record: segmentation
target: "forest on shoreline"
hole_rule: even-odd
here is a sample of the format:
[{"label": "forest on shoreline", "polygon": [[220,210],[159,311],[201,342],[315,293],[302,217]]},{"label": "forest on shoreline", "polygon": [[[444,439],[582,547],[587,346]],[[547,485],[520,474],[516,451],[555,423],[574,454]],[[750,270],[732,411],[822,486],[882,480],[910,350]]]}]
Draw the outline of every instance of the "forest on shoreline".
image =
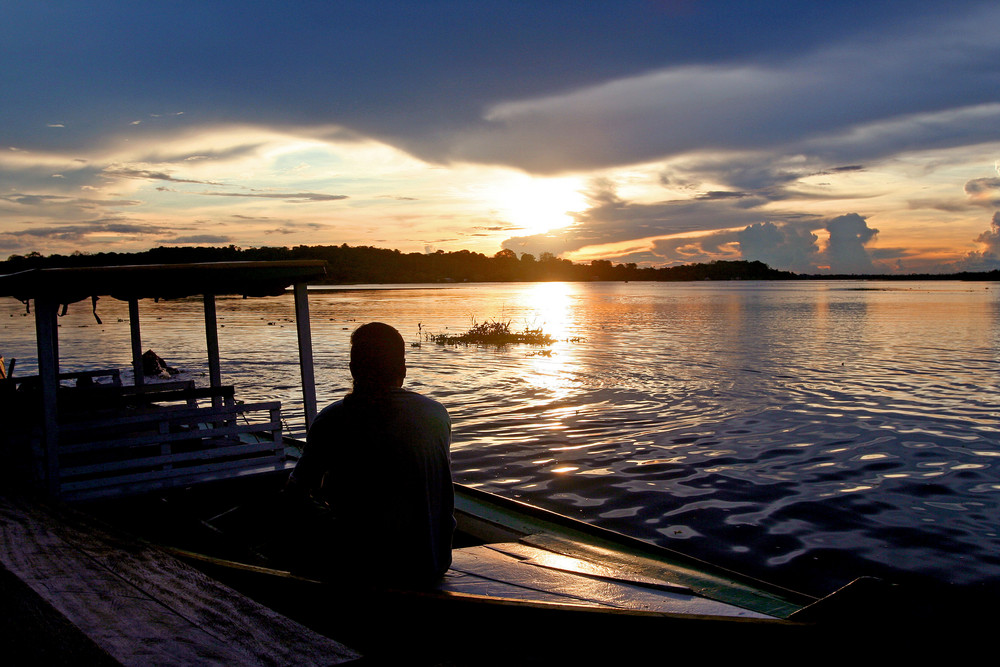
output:
[{"label": "forest on shoreline", "polygon": [[44,256],[37,252],[11,256],[5,261],[0,261],[0,275],[39,268],[231,261],[264,261],[306,259],[325,260],[328,264],[327,284],[552,281],[652,281],[858,279],[896,280],[1000,280],[1000,270],[943,274],[806,275],[773,269],[759,261],[717,261],[659,268],[639,267],[635,263],[615,264],[607,260],[594,260],[587,264],[579,264],[545,253],[539,259],[527,253],[520,256],[507,249],[490,256],[465,250],[450,252],[421,253],[342,244],[326,246],[265,247],[244,249],[232,245],[225,247],[160,247],[133,253],[102,252]]}]

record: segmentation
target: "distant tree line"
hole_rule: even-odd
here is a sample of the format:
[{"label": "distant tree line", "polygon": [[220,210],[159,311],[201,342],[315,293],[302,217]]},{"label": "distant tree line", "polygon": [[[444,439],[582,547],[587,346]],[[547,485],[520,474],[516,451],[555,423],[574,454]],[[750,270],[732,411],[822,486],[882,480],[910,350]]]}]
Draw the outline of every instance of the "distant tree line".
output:
[{"label": "distant tree line", "polygon": [[607,260],[596,260],[580,265],[544,252],[539,258],[505,249],[491,256],[463,250],[453,252],[409,253],[367,246],[324,246],[266,247],[242,249],[234,245],[223,247],[160,247],[133,253],[101,252],[43,256],[37,252],[11,256],[0,264],[0,275],[36,268],[229,261],[254,261],[308,259],[325,260],[328,264],[327,282],[333,284],[540,281],[686,281],[709,280],[781,280],[811,278],[943,279],[1000,280],[1000,271],[943,275],[804,276],[773,269],[759,261],[717,261],[662,268],[638,267],[635,263],[615,264]]},{"label": "distant tree line", "polygon": [[12,273],[34,268],[102,266],[111,265],[264,260],[317,259],[328,262],[328,282],[332,284],[539,281],[557,280],[568,281],[655,281],[791,279],[797,277],[789,272],[775,270],[758,261],[723,261],[664,268],[640,268],[635,263],[615,264],[606,260],[595,260],[587,264],[579,264],[544,253],[538,258],[504,249],[492,256],[463,250],[453,252],[411,253],[366,246],[343,246],[264,247],[243,249],[233,245],[226,247],[160,247],[137,253],[100,252],[42,256],[38,253],[11,256],[0,264],[0,273]]}]

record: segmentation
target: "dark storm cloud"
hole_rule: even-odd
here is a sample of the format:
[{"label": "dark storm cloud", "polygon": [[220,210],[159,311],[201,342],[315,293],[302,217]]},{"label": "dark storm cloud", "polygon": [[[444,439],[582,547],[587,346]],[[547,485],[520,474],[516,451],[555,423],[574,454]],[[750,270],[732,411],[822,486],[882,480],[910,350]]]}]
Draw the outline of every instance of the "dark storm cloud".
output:
[{"label": "dark storm cloud", "polygon": [[488,130],[472,132],[456,145],[456,154],[466,158],[517,164],[539,171],[599,167],[703,150],[773,150],[816,155],[831,161],[867,159],[897,152],[912,145],[948,146],[993,140],[1000,110],[993,63],[1000,54],[1000,45],[994,37],[1000,9],[991,8],[974,15],[956,15],[938,26],[903,22],[898,29],[886,28],[878,35],[861,33],[840,43],[818,44],[814,51],[766,61],[742,60],[720,64],[680,65],[563,94],[501,104],[490,110]]},{"label": "dark storm cloud", "polygon": [[[544,171],[625,164],[693,150],[756,149],[790,144],[835,156],[857,127],[918,113],[933,113],[998,101],[992,65],[998,57],[993,5],[969,1],[772,2],[766,4],[716,0],[693,3],[618,2],[614,3],[400,2],[294,4],[286,7],[264,2],[195,2],[115,4],[62,2],[56,12],[43,3],[7,3],[0,31],[0,58],[9,65],[0,75],[6,98],[19,101],[0,110],[5,144],[26,149],[84,147],[107,135],[144,131],[135,119],[154,120],[157,127],[237,123],[304,128],[338,125],[360,135],[378,138],[432,161],[467,160],[514,165]],[[953,117],[917,130],[892,128],[857,141],[854,150],[887,151],[921,131],[940,143],[986,137],[992,129]],[[183,116],[161,113],[184,108]]]}]

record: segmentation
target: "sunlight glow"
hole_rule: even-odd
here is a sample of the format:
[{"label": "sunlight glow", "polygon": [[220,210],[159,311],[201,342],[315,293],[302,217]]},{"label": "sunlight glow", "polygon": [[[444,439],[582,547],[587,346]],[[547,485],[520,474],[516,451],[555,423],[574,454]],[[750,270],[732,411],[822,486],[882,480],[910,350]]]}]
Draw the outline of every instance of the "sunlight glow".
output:
[{"label": "sunlight glow", "polygon": [[573,370],[576,360],[572,345],[566,341],[572,336],[573,296],[577,288],[572,283],[548,282],[532,284],[530,291],[525,293],[524,302],[528,312],[533,313],[533,319],[527,323],[530,328],[539,327],[556,341],[549,349],[549,353],[530,355],[531,372],[526,379],[535,386],[546,390],[556,397],[568,395],[574,383]]},{"label": "sunlight glow", "polygon": [[571,224],[574,220],[570,213],[584,210],[587,206],[586,199],[582,193],[583,185],[579,179],[572,177],[540,178],[518,173],[501,179],[496,185],[486,187],[486,196],[492,201],[501,219],[519,228],[518,235],[531,235],[544,233]]},{"label": "sunlight glow", "polygon": [[525,293],[524,302],[527,310],[533,313],[533,321],[528,323],[532,328],[537,327],[543,328],[544,332],[558,340],[567,338],[570,334],[570,326],[573,313],[573,295],[576,289],[573,284],[561,282],[541,282],[532,284],[530,291]]}]

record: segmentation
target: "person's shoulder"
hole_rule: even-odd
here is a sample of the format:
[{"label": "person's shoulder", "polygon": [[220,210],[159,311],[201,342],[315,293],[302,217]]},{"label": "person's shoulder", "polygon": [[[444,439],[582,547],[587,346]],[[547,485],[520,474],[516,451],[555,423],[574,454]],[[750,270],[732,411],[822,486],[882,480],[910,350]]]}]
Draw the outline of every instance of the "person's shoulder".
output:
[{"label": "person's shoulder", "polygon": [[409,389],[400,388],[398,391],[400,395],[413,402],[431,406],[437,406],[444,409],[444,406],[438,401],[425,395]]},{"label": "person's shoulder", "polygon": [[317,418],[321,416],[326,415],[337,412],[343,409],[344,403],[344,399],[341,399],[328,405],[324,408],[318,413]]},{"label": "person's shoulder", "polygon": [[336,419],[338,415],[342,413],[344,409],[344,401],[342,399],[328,405],[317,414],[313,422],[314,427],[317,423],[322,424],[326,421]]},{"label": "person's shoulder", "polygon": [[416,408],[448,418],[448,413],[444,405],[436,400],[424,395],[408,389],[399,389],[397,395],[401,400]]}]

